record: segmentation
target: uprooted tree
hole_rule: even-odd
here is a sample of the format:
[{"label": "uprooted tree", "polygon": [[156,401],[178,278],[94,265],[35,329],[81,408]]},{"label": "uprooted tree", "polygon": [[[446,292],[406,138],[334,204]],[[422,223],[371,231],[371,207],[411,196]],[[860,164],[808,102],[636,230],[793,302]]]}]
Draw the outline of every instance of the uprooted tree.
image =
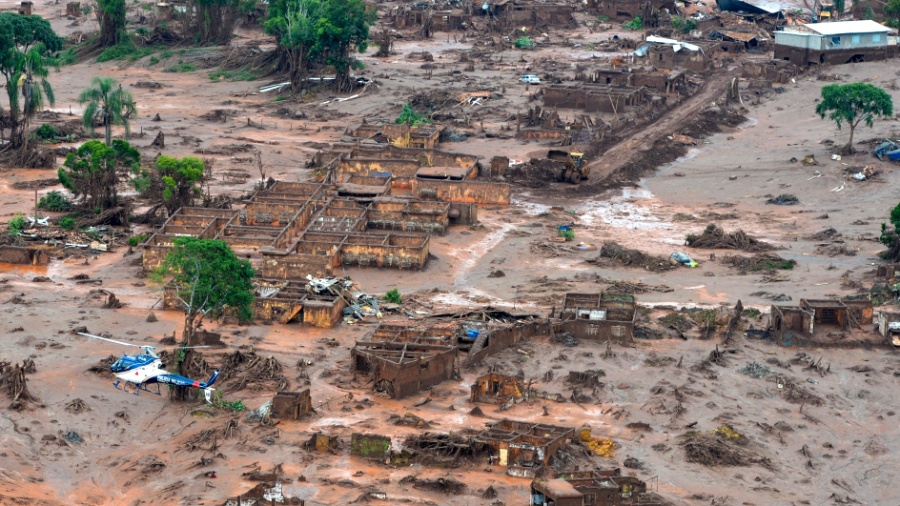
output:
[{"label": "uprooted tree", "polygon": [[[249,261],[238,258],[225,242],[220,240],[181,237],[175,240],[172,248],[160,266],[152,275],[153,280],[172,290],[185,315],[181,346],[193,345],[193,336],[202,325],[205,318],[219,318],[227,313],[234,315],[241,323],[252,320],[253,288],[254,272]],[[182,367],[190,350],[180,350],[175,363],[179,374],[184,374]],[[186,388],[174,388],[172,395],[173,399],[182,400],[187,396]]]},{"label": "uprooted tree", "polygon": [[882,89],[868,83],[854,83],[844,85],[836,84],[824,86],[821,91],[821,100],[815,111],[823,119],[827,117],[836,123],[839,130],[845,122],[850,127],[850,136],[848,142],[842,149],[842,153],[854,153],[853,140],[855,128],[863,121],[868,127],[872,127],[876,117],[880,116],[887,117],[892,115],[892,100],[890,95]]},{"label": "uprooted tree", "polygon": [[3,122],[10,130],[8,148],[27,150],[27,130],[31,118],[42,109],[44,103],[55,104],[55,98],[52,88],[47,80],[50,68],[46,59],[49,53],[60,50],[62,46],[62,39],[56,35],[48,22],[39,16],[25,16],[8,12],[0,13],[0,73],[4,77],[9,105],[7,121]]},{"label": "uprooted tree", "polygon": [[143,169],[139,177],[134,179],[135,187],[141,195],[165,207],[170,214],[182,207],[193,205],[194,199],[201,195],[201,184],[204,178],[205,166],[203,161],[195,157],[176,158],[167,156],[158,156],[152,170]]},{"label": "uprooted tree", "polygon": [[63,166],[58,169],[58,177],[61,184],[79,198],[84,208],[93,211],[102,211],[113,208],[119,205],[117,189],[120,173],[136,172],[139,167],[140,161],[140,153],[128,143],[121,140],[115,140],[110,147],[99,141],[94,140],[83,143],[74,153],[68,153]]},{"label": "uprooted tree", "polygon": [[359,62],[353,55],[354,51],[363,53],[368,45],[370,28],[377,19],[376,11],[361,0],[277,0],[270,5],[268,17],[265,26],[267,32],[276,36],[279,46],[288,61],[292,91],[302,91],[306,85],[307,72],[316,65],[329,65],[335,69],[335,90],[344,91],[351,89],[350,71],[359,67]]},{"label": "uprooted tree", "polygon": [[130,119],[137,114],[137,110],[132,95],[112,78],[94,77],[89,88],[85,89],[78,98],[80,104],[85,105],[83,116],[83,123],[88,132],[92,134],[96,124],[101,124],[105,130],[105,141],[107,146],[111,145],[111,130],[113,125],[122,125],[125,129],[125,139],[128,140],[130,133]]}]

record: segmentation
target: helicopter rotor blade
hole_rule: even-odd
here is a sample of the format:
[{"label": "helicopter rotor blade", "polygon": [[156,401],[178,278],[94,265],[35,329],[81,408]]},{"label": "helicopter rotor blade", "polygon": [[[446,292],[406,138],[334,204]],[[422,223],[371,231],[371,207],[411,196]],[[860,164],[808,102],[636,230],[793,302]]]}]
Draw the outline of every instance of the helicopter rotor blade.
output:
[{"label": "helicopter rotor blade", "polygon": [[78,332],[78,335],[106,341],[117,344],[127,346],[135,347],[143,349],[148,348],[153,349],[155,348],[151,346],[139,345],[116,340],[86,333]]},{"label": "helicopter rotor blade", "polygon": [[178,349],[197,349],[212,348],[212,346],[176,346],[173,348]]}]

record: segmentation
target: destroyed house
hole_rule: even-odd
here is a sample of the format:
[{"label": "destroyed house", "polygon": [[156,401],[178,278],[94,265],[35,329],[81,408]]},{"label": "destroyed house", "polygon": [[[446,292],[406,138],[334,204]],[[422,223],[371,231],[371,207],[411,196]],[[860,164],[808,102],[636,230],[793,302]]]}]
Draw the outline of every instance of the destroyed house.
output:
[{"label": "destroyed house", "polygon": [[156,269],[171,248],[175,239],[184,236],[223,240],[239,254],[259,254],[251,258],[260,277],[270,279],[304,279],[307,274],[316,277],[329,276],[335,266],[348,265],[419,269],[427,263],[431,232],[443,232],[449,224],[450,205],[443,202],[385,199],[376,197],[379,180],[383,191],[389,191],[383,180],[376,179],[351,179],[360,183],[354,190],[364,187],[370,189],[364,199],[335,196],[342,191],[340,185],[279,182],[254,194],[243,210],[220,210],[204,208],[182,208],[171,216],[143,246],[143,265],[146,271]]},{"label": "destroyed house", "polygon": [[787,27],[774,33],[775,38],[774,55],[775,59],[788,61],[802,67],[824,64],[841,64],[853,62],[884,60],[896,57],[898,53],[897,38],[889,35],[890,28],[870,20],[857,20],[807,24]]},{"label": "destroyed house", "polygon": [[306,324],[326,328],[335,327],[341,320],[343,311],[347,304],[347,298],[340,294],[328,293],[317,294],[308,289],[307,281],[267,279],[255,279],[254,318],[263,321],[278,321],[284,325],[292,321],[301,321]]},{"label": "destroyed house", "polygon": [[848,336],[855,329],[872,324],[874,315],[872,302],[867,300],[839,300],[835,299],[823,300],[801,299],[799,306],[772,306],[770,326],[774,340],[778,345],[787,347],[798,346],[847,346],[860,343]]},{"label": "destroyed house", "polygon": [[623,87],[598,84],[572,83],[574,84],[553,84],[546,87],[542,91],[544,107],[579,109],[589,112],[602,112],[616,114],[621,114],[632,108],[642,106],[649,98],[649,91],[641,87]]},{"label": "destroyed house", "polygon": [[472,11],[474,15],[492,18],[498,21],[503,25],[519,27],[526,26],[536,28],[547,26],[563,26],[570,25],[573,21],[573,6],[569,4],[553,2],[544,2],[537,0],[533,0],[529,2],[516,2],[508,0],[472,0]]},{"label": "destroyed house", "polygon": [[558,477],[553,479],[536,479],[531,484],[531,506],[611,506],[632,505],[661,506],[667,503],[659,496],[647,490],[646,482],[633,476],[621,476],[620,468],[609,470],[579,471],[560,473]]},{"label": "destroyed house", "polygon": [[669,8],[673,13],[675,5],[671,0],[586,0],[585,5],[588,10],[600,16],[604,16],[621,21],[628,21],[636,17],[641,17],[646,20],[650,18],[652,11],[660,10],[664,8]]},{"label": "destroyed house", "polygon": [[503,404],[511,400],[521,399],[527,395],[526,387],[523,378],[494,373],[490,373],[476,379],[475,383],[471,387],[471,402],[476,403]]},{"label": "destroyed house", "polygon": [[352,137],[364,139],[371,139],[377,142],[390,144],[399,147],[423,149],[432,149],[436,147],[444,127],[430,124],[412,126],[407,123],[399,124],[372,124],[364,123],[359,126],[347,132]]},{"label": "destroyed house", "polygon": [[488,445],[499,458],[499,465],[508,467],[507,473],[514,476],[525,477],[534,477],[540,468],[549,464],[551,457],[559,450],[571,442],[575,433],[574,428],[505,419],[495,423],[475,437],[476,442]]},{"label": "destroyed house", "polygon": [[879,334],[885,338],[895,347],[900,347],[900,312],[896,311],[880,311],[878,314],[877,324]]},{"label": "destroyed house", "polygon": [[633,342],[633,333],[636,314],[636,302],[632,295],[609,292],[599,293],[572,293],[566,294],[560,316],[562,327],[565,331],[570,332],[578,339],[621,342],[619,343]]},{"label": "destroyed house", "polygon": [[[448,202],[454,204],[491,204],[508,205],[510,197],[510,186],[506,183],[476,180],[480,170],[477,156],[446,152],[434,149],[405,148],[396,146],[372,143],[373,144],[335,145],[331,151],[317,153],[316,165],[332,170],[335,181],[339,183],[346,182],[352,175],[387,177],[391,182],[391,196],[409,195],[420,200]],[[471,211],[458,206],[462,213],[469,215]]]},{"label": "destroyed house", "polygon": [[286,420],[297,420],[308,414],[312,411],[312,403],[309,388],[299,392],[278,392],[275,396],[272,402],[271,412],[274,417]]},{"label": "destroyed house", "polygon": [[457,357],[458,353],[453,330],[432,332],[400,326],[382,325],[364,340],[358,341],[351,351],[351,365],[353,373],[369,376],[375,390],[384,392],[395,399],[400,399],[414,394],[457,376],[458,372]]}]

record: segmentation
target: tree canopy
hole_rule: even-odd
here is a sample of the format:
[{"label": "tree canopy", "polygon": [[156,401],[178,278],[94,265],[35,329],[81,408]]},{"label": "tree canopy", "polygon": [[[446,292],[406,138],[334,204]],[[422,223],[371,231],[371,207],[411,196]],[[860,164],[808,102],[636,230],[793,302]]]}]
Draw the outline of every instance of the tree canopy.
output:
[{"label": "tree canopy", "polygon": [[125,0],[97,0],[97,5],[96,14],[97,20],[100,26],[100,36],[98,40],[99,47],[105,47],[114,46],[124,41],[126,37],[126,19],[127,9]]},{"label": "tree canopy", "polygon": [[853,153],[853,137],[855,129],[861,122],[872,128],[875,117],[892,115],[892,98],[887,92],[873,85],[865,83],[854,83],[844,85],[836,84],[824,86],[821,91],[821,100],[814,111],[823,119],[827,116],[830,120],[834,121],[839,129],[846,123],[850,129],[850,135],[849,140],[843,151],[847,153]]},{"label": "tree canopy", "polygon": [[26,133],[29,119],[42,108],[44,103],[55,104],[55,97],[52,88],[46,78],[49,73],[49,66],[46,58],[50,52],[57,51],[62,48],[62,39],[56,35],[47,21],[39,16],[25,16],[13,13],[5,12],[0,14],[0,75],[4,77],[9,104],[10,145],[15,148],[26,146]]},{"label": "tree canopy", "polygon": [[238,258],[225,242],[220,240],[181,237],[176,239],[172,248],[161,265],[154,273],[157,282],[172,284],[179,302],[186,314],[185,318],[183,339],[185,344],[189,343],[193,334],[200,326],[205,317],[217,318],[228,312],[233,313],[242,323],[252,320],[253,286],[254,272],[249,261]]},{"label": "tree canopy", "polygon": [[274,0],[270,5],[265,30],[277,37],[280,49],[287,55],[291,72],[292,90],[297,91],[303,88],[307,70],[316,64],[333,66],[336,74],[336,89],[346,89],[350,86],[349,71],[358,66],[358,60],[353,56],[353,52],[364,52],[368,45],[370,28],[376,21],[376,11],[368,6],[361,0]]},{"label": "tree canopy", "polygon": [[107,145],[111,145],[111,129],[113,125],[123,125],[125,129],[125,138],[128,139],[130,135],[130,119],[137,114],[137,110],[132,95],[113,79],[106,77],[94,77],[89,88],[85,89],[78,98],[79,103],[86,105],[83,115],[84,127],[92,134],[95,124],[99,123],[105,127],[105,140]]},{"label": "tree canopy", "polygon": [[889,0],[884,4],[885,24],[887,25],[896,28],[900,27],[900,0]]},{"label": "tree canopy", "polygon": [[105,210],[118,205],[117,187],[120,170],[136,171],[139,167],[140,155],[138,151],[125,141],[115,139],[110,147],[99,141],[92,140],[84,143],[73,153],[68,154],[63,166],[58,169],[58,176],[60,183],[77,197],[82,197],[85,208]]},{"label": "tree canopy", "polygon": [[134,183],[136,188],[143,196],[157,201],[166,207],[170,213],[181,207],[192,205],[194,199],[200,196],[201,192],[200,183],[204,180],[205,165],[203,161],[195,157],[176,158],[167,156],[159,156],[156,160],[153,170],[143,170],[140,177],[134,179]]}]

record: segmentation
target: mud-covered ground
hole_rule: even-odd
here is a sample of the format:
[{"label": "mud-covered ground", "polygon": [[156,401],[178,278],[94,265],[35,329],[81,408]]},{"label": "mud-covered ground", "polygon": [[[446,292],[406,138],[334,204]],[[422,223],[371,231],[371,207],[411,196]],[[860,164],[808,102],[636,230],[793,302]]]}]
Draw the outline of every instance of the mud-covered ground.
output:
[{"label": "mud-covered ground", "polygon": [[[291,388],[303,386],[300,363],[304,363],[317,413],[306,420],[262,427],[236,414],[167,401],[166,396],[125,394],[112,388],[112,379],[86,370],[122,348],[73,335],[77,326],[143,344],[180,331],[180,315],[156,309],[161,291],[140,273],[139,254],[121,246],[112,252],[53,261],[47,269],[3,265],[0,359],[15,363],[32,358],[37,371],[27,375],[32,400],[20,412],[0,406],[0,503],[56,505],[220,505],[255,486],[243,473],[282,464],[284,493],[313,505],[347,504],[371,492],[385,492],[390,500],[427,504],[495,504],[481,495],[491,485],[504,505],[527,505],[529,480],[510,477],[480,461],[452,469],[415,465],[395,468],[350,457],[346,447],[335,454],[309,453],[303,446],[316,431],[336,435],[347,443],[352,431],[391,435],[396,442],[421,430],[390,424],[389,416],[415,413],[440,432],[482,428],[487,421],[511,418],[572,426],[591,425],[594,435],[612,437],[619,446],[613,459],[595,458],[591,466],[620,466],[632,456],[644,469],[630,469],[675,504],[896,504],[898,427],[895,411],[900,362],[892,350],[791,350],[740,333],[729,347],[687,331],[685,340],[656,322],[675,307],[719,307],[723,314],[739,300],[749,309],[740,328],[765,328],[771,297],[818,298],[850,295],[870,285],[880,247],[879,227],[897,201],[897,170],[867,152],[834,160],[830,154],[848,135],[812,112],[823,81],[810,73],[761,97],[745,94],[744,123],[704,137],[708,125],[681,130],[704,139],[633,187],[577,196],[569,185],[515,186],[512,206],[480,209],[481,224],[432,238],[430,265],[420,272],[341,269],[367,292],[379,295],[394,287],[424,311],[489,304],[546,316],[569,291],[600,291],[618,280],[660,289],[638,294],[639,301],[657,308],[640,311],[640,321],[662,337],[607,351],[604,344],[581,342],[573,348],[541,338],[518,345],[422,395],[394,402],[364,387],[348,388],[349,350],[375,322],[323,330],[297,325],[221,326],[227,349],[201,352],[214,367],[237,349],[277,360]],[[505,118],[530,106],[528,89],[514,80],[540,57],[568,64],[596,56],[583,47],[558,46],[533,52],[506,51],[476,65],[476,73],[451,74],[461,53],[480,44],[438,34],[433,41],[398,40],[390,58],[362,57],[376,83],[358,99],[322,104],[334,97],[327,91],[301,103],[258,92],[269,81],[211,82],[207,70],[177,74],[162,70],[191,54],[189,49],[153,66],[146,58],[128,65],[80,63],[50,75],[57,94],[56,121],[79,120],[76,97],[94,75],[111,75],[133,92],[141,113],[133,125],[136,146],[148,146],[160,128],[166,135],[165,155],[215,157],[212,193],[239,196],[260,177],[246,143],[259,149],[269,177],[302,182],[311,176],[305,164],[322,143],[340,140],[347,126],[379,119],[392,120],[411,96],[424,91],[497,91],[482,111],[460,105],[454,113],[471,116],[468,141],[441,145],[452,151],[525,159],[548,146],[514,139]],[[483,405],[484,417],[470,415],[469,384],[490,368],[534,380],[536,389],[571,396],[566,372],[602,368],[604,384],[575,403],[536,399],[503,411]],[[792,271],[744,274],[722,262],[732,251],[685,248],[684,237],[711,224],[748,233],[777,247],[772,253],[798,262]],[[683,439],[689,431],[708,432],[727,424],[745,436],[749,466],[721,466],[687,462]],[[607,241],[666,258],[675,250],[689,253],[700,266],[657,272],[595,259]],[[31,209],[35,191],[14,189],[12,184],[55,177],[51,171],[10,169],[0,174],[0,221]],[[841,82],[867,81],[884,87],[898,99],[892,67],[872,62],[831,68]],[[464,494],[454,496],[415,489],[400,480],[410,475],[426,478],[453,477],[468,485]],[[273,397],[273,388],[266,386],[224,390],[225,396],[254,409]],[[80,273],[99,280],[126,305],[119,309],[103,309],[90,284],[71,279]],[[895,136],[895,119],[856,131],[860,141]],[[560,223],[574,226],[576,243],[548,243]],[[429,80],[414,54],[426,47],[438,66]],[[770,368],[771,373],[758,379],[738,371],[752,361]],[[782,207],[764,202],[781,194],[795,194],[800,204]],[[720,364],[702,364],[717,344],[728,351]],[[869,165],[880,174],[863,182],[847,177]],[[581,31],[571,37],[588,43],[609,36]],[[216,110],[232,111],[223,123],[202,118]],[[69,34],[68,20],[53,19],[54,26]],[[77,444],[61,437],[71,430],[84,440]],[[703,118],[721,114],[720,106],[710,106]],[[805,366],[820,359],[827,373]],[[162,88],[134,87],[152,80]],[[800,163],[813,154],[818,165]],[[80,398],[87,410],[69,405]],[[150,158],[159,150],[141,149]]]}]

